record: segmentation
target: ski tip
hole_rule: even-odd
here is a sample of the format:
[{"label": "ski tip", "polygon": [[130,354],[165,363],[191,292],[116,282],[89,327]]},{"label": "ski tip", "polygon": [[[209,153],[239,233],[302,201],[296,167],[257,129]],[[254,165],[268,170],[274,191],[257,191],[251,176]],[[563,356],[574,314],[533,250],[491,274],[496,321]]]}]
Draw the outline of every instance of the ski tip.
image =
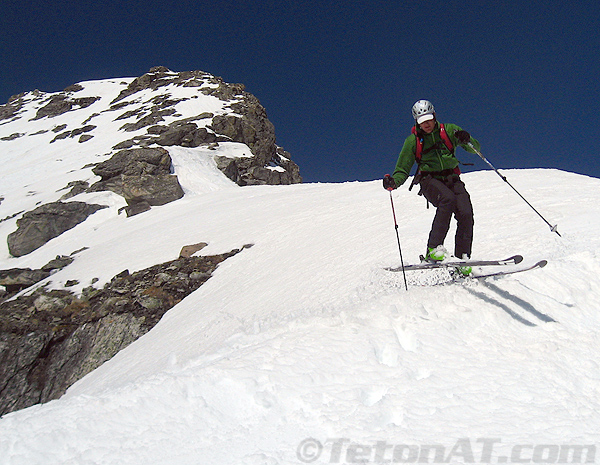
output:
[{"label": "ski tip", "polygon": [[515,264],[521,263],[523,260],[523,256],[521,255],[515,255],[516,256],[512,257],[513,259]]},{"label": "ski tip", "polygon": [[543,260],[539,261],[536,265],[541,268],[545,267],[547,265],[548,261],[546,260]]}]

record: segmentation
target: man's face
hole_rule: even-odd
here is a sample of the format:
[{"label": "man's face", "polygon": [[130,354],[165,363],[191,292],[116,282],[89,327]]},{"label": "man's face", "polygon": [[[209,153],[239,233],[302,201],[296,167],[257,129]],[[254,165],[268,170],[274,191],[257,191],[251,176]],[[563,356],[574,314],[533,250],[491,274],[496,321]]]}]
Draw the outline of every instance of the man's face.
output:
[{"label": "man's face", "polygon": [[428,134],[432,132],[434,130],[435,126],[435,118],[432,119],[424,122],[420,124],[420,128],[426,133]]}]

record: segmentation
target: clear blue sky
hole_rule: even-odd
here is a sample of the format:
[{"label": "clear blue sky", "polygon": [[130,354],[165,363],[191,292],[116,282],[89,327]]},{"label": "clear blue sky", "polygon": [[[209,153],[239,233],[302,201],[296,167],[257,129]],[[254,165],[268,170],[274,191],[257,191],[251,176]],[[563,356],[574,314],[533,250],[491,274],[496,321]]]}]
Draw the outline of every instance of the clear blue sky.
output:
[{"label": "clear blue sky", "polygon": [[[175,71],[202,70],[222,77],[227,82],[240,82],[261,101],[275,126],[278,144],[290,152],[306,182],[334,182],[378,179],[393,170],[400,148],[412,125],[410,109],[416,99],[427,98],[435,104],[439,120],[459,124],[481,142],[483,154],[498,168],[551,167],[600,177],[600,129],[598,113],[600,106],[600,4],[599,0],[563,1],[361,1],[188,1],[87,1],[3,0],[0,6],[1,47],[0,102],[5,103],[11,95],[30,90],[58,91],[78,81],[142,75],[154,66],[163,65]],[[477,157],[459,151],[459,159],[476,165],[465,170],[488,169]]]}]

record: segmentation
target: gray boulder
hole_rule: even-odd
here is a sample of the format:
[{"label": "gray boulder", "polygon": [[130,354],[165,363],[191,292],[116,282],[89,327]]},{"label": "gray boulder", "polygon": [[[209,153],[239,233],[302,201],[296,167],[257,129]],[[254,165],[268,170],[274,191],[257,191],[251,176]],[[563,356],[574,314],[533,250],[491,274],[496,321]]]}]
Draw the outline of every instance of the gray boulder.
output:
[{"label": "gray boulder", "polygon": [[[91,105],[101,98],[99,97],[71,98],[70,94],[75,88],[71,87],[65,92],[51,96],[47,104],[38,110],[33,120],[37,120],[46,117],[50,118],[61,115],[74,109],[85,108]],[[75,89],[79,90],[81,89],[77,88]]]},{"label": "gray boulder", "polygon": [[174,125],[167,128],[161,133],[156,141],[157,144],[164,146],[198,147],[203,144],[208,144],[217,141],[216,135],[205,128],[199,128],[197,124],[189,122],[187,123]]},{"label": "gray boulder", "polygon": [[96,166],[92,171],[104,181],[123,174],[128,176],[145,175],[170,174],[171,160],[169,153],[164,148],[139,148],[137,149],[123,150],[118,152],[108,160]]},{"label": "gray boulder", "polygon": [[168,174],[148,175],[121,175],[122,187],[122,195],[128,203],[133,203],[145,201],[151,206],[160,206],[183,197],[184,193],[178,181],[177,176]]},{"label": "gray boulder", "polygon": [[84,221],[89,216],[99,210],[107,207],[102,205],[88,204],[84,202],[53,202],[39,207],[30,212],[26,212],[17,222],[17,230],[7,236],[9,252],[16,257],[25,255],[35,250],[54,238]]},{"label": "gray boulder", "polygon": [[89,191],[109,190],[123,196],[129,205],[126,209],[128,217],[148,210],[152,206],[162,205],[183,197],[184,193],[175,175],[170,174],[172,159],[164,148],[142,148],[121,150],[108,160],[96,166],[92,171],[103,179],[92,186]]}]

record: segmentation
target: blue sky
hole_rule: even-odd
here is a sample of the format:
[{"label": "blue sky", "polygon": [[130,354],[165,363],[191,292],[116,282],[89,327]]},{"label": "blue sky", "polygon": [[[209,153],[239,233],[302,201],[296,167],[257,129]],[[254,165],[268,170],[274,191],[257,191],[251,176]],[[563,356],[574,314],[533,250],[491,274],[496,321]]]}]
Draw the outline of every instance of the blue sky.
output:
[{"label": "blue sky", "polygon": [[[58,91],[78,81],[141,75],[158,64],[176,71],[201,70],[220,76],[228,82],[240,82],[261,101],[276,129],[277,142],[292,154],[306,182],[336,182],[378,179],[393,170],[399,150],[412,125],[410,107],[421,97],[433,101],[440,121],[459,124],[481,142],[483,154],[499,169],[549,167],[600,177],[598,109],[600,105],[600,1],[562,1],[370,1],[188,1],[76,1],[4,0],[0,6],[1,47],[0,102],[5,103],[11,95],[30,90]],[[479,158],[459,150],[460,161],[476,163],[464,171],[489,169]]]}]

